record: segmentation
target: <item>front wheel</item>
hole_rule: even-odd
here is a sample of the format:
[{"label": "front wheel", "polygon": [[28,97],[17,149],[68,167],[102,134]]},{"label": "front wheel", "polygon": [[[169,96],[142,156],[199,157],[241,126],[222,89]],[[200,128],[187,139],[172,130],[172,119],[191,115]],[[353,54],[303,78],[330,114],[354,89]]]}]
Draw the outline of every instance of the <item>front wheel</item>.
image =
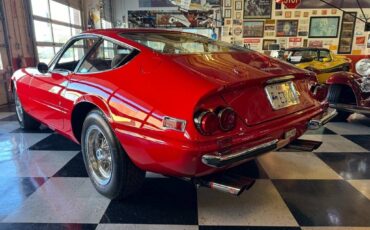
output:
[{"label": "front wheel", "polygon": [[20,101],[17,93],[15,89],[13,92],[13,94],[15,102],[16,112],[18,121],[22,129],[29,130],[35,130],[39,128],[41,124],[27,113],[28,112],[24,111],[23,107]]},{"label": "front wheel", "polygon": [[111,199],[122,199],[136,192],[141,186],[145,178],[145,171],[143,171],[134,165],[122,148],[119,142],[112,131],[102,112],[99,110],[92,110],[87,116],[83,124],[81,143],[82,151],[85,164],[88,173],[93,184],[99,193]]}]

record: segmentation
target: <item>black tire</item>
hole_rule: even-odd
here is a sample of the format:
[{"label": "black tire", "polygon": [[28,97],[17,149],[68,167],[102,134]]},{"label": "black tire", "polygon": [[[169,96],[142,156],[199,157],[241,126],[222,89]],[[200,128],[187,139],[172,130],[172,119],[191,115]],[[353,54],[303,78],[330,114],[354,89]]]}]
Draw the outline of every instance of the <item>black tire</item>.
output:
[{"label": "black tire", "polygon": [[23,108],[23,107],[20,101],[19,100],[16,90],[14,88],[13,93],[13,94],[16,106],[16,111],[17,119],[22,129],[27,130],[35,130],[40,128],[41,123],[39,122],[28,114]]},{"label": "black tire", "polygon": [[[332,104],[340,103],[340,97],[343,87],[344,86],[338,85],[330,85],[329,89],[328,100],[329,103]],[[351,114],[350,112],[342,111],[338,110],[338,115],[330,121],[335,122],[346,122],[349,117]]]},{"label": "black tire", "polygon": [[[123,199],[133,194],[141,188],[145,178],[145,172],[134,165],[125,152],[112,131],[103,113],[99,110],[92,110],[87,116],[83,124],[81,140],[82,153],[86,169],[93,184],[99,193],[111,199]],[[88,140],[91,130],[92,129],[99,129],[109,146],[111,159],[111,172],[109,180],[106,184],[100,183],[96,178],[96,172],[91,166],[88,150],[91,149]],[[94,154],[98,158],[97,153],[98,149]],[[93,152],[89,151],[91,155]]]}]

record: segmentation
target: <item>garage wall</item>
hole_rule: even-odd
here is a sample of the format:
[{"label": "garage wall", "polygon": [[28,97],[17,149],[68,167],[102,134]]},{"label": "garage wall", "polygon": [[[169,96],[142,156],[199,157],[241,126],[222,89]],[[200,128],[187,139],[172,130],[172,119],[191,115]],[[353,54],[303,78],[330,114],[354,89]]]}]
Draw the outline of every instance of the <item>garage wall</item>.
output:
[{"label": "garage wall", "polygon": [[[272,3],[272,12],[271,19],[243,19],[244,7],[244,1],[236,0],[231,0],[231,7],[225,7],[224,10],[231,10],[231,18],[225,18],[222,30],[222,40],[229,42],[232,42],[241,46],[245,44],[258,51],[263,51],[263,43],[267,40],[275,40],[285,48],[302,46],[316,43],[322,45],[322,47],[330,49],[336,53],[338,49],[339,44],[343,12],[334,8],[330,8],[325,4],[318,0],[302,0],[302,3],[298,9],[287,9],[282,5],[281,9],[276,9],[276,4]],[[326,17],[328,16],[339,16],[340,18],[338,32],[338,37],[334,38],[309,38],[308,34],[304,36],[286,37],[276,37],[277,20],[298,20],[298,32],[309,32],[310,20],[311,17]],[[360,20],[356,20],[356,24],[352,44],[352,55],[365,55],[370,54],[370,47],[367,49],[367,41],[370,37],[370,32],[364,32],[365,23]],[[245,30],[244,23],[247,22],[264,22],[265,26],[263,34],[263,37],[251,37],[245,36],[239,32]],[[356,1],[330,1],[336,5],[346,7],[351,6],[356,7],[357,5]],[[357,12],[357,17],[363,17],[362,11],[358,8],[343,8],[343,10],[350,12]],[[235,10],[234,7],[235,2],[241,2],[243,5],[242,10]],[[365,8],[364,11],[366,17],[370,17],[370,8]],[[370,1],[362,1],[362,6],[370,7]],[[270,31],[266,30],[266,26],[274,29]],[[236,19],[237,14],[241,15],[241,19]],[[313,8],[314,6],[318,8]]]}]

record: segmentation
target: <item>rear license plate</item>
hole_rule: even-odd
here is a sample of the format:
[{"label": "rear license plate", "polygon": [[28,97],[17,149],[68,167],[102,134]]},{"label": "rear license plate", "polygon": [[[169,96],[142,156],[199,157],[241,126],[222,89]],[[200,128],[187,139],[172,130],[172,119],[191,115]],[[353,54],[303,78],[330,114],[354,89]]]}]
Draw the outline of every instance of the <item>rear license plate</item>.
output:
[{"label": "rear license plate", "polygon": [[287,82],[280,83],[268,85],[265,88],[266,93],[269,100],[274,110],[278,110],[281,109],[298,104],[300,103],[299,98],[299,94],[295,87],[294,83],[291,80]]}]

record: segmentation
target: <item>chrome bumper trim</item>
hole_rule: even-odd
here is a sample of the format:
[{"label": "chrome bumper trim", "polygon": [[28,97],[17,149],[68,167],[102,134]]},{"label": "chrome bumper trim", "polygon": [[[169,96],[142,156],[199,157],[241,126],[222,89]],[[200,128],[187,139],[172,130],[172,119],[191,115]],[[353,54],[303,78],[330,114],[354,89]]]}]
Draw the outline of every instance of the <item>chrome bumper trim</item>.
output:
[{"label": "chrome bumper trim", "polygon": [[308,124],[308,129],[310,130],[314,130],[318,129],[327,123],[337,115],[338,113],[336,109],[329,109],[325,116],[324,116],[319,120],[314,119],[309,121]]},{"label": "chrome bumper trim", "polygon": [[202,162],[206,165],[210,166],[211,167],[220,168],[226,165],[252,158],[258,155],[259,155],[270,152],[278,148],[278,144],[279,140],[275,139],[275,140],[265,143],[250,148],[234,151],[236,152],[218,153],[214,155],[203,155],[202,158]]},{"label": "chrome bumper trim", "polygon": [[355,105],[339,104],[330,104],[329,106],[334,109],[336,109],[342,111],[356,113],[367,115],[370,115],[370,108],[368,107],[360,107]]}]

